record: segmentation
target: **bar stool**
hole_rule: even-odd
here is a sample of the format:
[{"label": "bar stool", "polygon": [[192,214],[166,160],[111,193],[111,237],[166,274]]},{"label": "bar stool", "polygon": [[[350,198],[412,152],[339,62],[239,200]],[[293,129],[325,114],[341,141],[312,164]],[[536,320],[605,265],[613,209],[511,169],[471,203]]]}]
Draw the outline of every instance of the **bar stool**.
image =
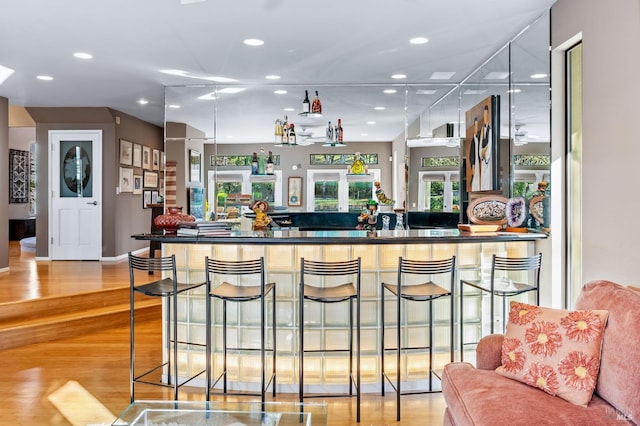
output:
[{"label": "bar stool", "polygon": [[[428,261],[418,260],[410,260],[399,257],[397,277],[397,284],[382,283],[382,287],[393,294],[396,298],[396,315],[397,337],[395,348],[385,348],[385,306],[383,297],[381,322],[382,321],[381,339],[382,343],[381,360],[381,382],[382,396],[385,396],[385,381],[388,381],[396,393],[396,413],[397,421],[400,421],[401,413],[401,407],[400,403],[401,395],[419,394],[437,392],[433,390],[433,375],[436,374],[433,369],[433,301],[444,296],[449,296],[450,300],[450,361],[454,362],[454,292],[455,256],[448,259]],[[428,346],[413,347],[406,345],[402,346],[401,330],[401,322],[402,316],[401,303],[402,299],[408,301],[429,302],[429,327]],[[401,351],[429,349],[429,390],[422,390],[402,392],[401,387]],[[396,379],[395,384],[385,371],[384,353],[388,350],[396,350]],[[450,274],[450,285],[448,290],[432,282],[433,275]],[[411,275],[429,275],[429,281],[418,284],[408,284]]]},{"label": "bar stool", "polygon": [[[461,361],[463,360],[464,352],[464,307],[463,303],[464,297],[464,285],[470,286],[490,294],[490,333],[494,334],[494,296],[502,297],[502,307],[503,333],[505,328],[506,310],[506,302],[507,298],[529,292],[536,291],[536,305],[539,305],[540,294],[539,296],[540,273],[542,252],[534,256],[516,258],[492,256],[492,263],[490,277],[489,281],[483,280],[460,280],[460,343]],[[512,281],[511,279],[499,278],[496,277],[496,271],[506,271],[507,275],[510,271],[532,271],[534,276],[533,281],[524,283]]]},{"label": "bar stool", "polygon": [[[179,383],[177,356],[178,344],[204,346],[200,344],[178,340],[177,323],[177,298],[179,294],[204,286],[205,283],[184,284],[177,281],[175,256],[154,258],[138,257],[129,252],[130,290],[130,393],[131,403],[135,400],[135,384],[140,383],[173,388],[174,400],[178,400],[178,388],[190,381],[204,372],[203,370]],[[148,370],[140,375],[136,375],[135,368],[135,293],[140,293],[146,296],[166,298],[165,311],[166,322],[164,334],[164,347],[167,352],[167,361]],[[140,270],[148,273],[143,275],[148,280],[150,274],[157,271],[165,274],[170,272],[171,276],[137,285],[135,270]],[[144,378],[153,372],[167,365],[167,383],[150,381]]]},{"label": "bar stool", "polygon": [[[360,317],[361,258],[352,260],[333,262],[307,260],[301,257],[299,301],[299,398],[302,404],[305,397],[330,397],[353,396],[354,381],[356,392],[357,422],[360,422],[360,346]],[[323,303],[349,302],[349,349],[330,349],[304,350],[304,304],[305,300]],[[329,395],[325,394],[304,394],[304,353],[326,353],[328,352],[349,352],[349,393]],[[354,378],[353,365],[353,324],[354,302],[356,306],[356,343],[357,348],[356,365],[356,373]],[[350,276],[352,280],[355,279],[355,286],[353,281],[344,284],[334,285],[326,283],[331,276]],[[305,281],[308,276],[320,276],[325,285],[320,286],[308,284]]]},{"label": "bar stool", "polygon": [[[206,334],[206,401],[210,399],[211,388],[223,379],[223,394],[227,395],[232,394],[248,396],[261,396],[261,403],[265,402],[267,388],[272,385],[272,396],[276,397],[276,296],[275,283],[265,283],[264,257],[253,260],[228,261],[206,258]],[[227,340],[227,302],[247,302],[256,300],[260,302],[260,348],[236,347],[228,347]],[[236,351],[259,351],[261,362],[261,384],[260,393],[234,392],[228,391],[228,375],[227,354],[229,350]],[[211,312],[212,298],[222,299],[223,309],[223,371],[212,384],[212,371]],[[271,349],[266,348],[266,318],[265,299],[269,293],[272,293],[272,337],[273,341]],[[236,276],[239,284],[232,284],[224,280],[212,289],[211,273],[227,277]],[[266,352],[272,352],[272,370],[267,381],[266,362]],[[241,284],[252,280],[259,279],[259,285]]]}]

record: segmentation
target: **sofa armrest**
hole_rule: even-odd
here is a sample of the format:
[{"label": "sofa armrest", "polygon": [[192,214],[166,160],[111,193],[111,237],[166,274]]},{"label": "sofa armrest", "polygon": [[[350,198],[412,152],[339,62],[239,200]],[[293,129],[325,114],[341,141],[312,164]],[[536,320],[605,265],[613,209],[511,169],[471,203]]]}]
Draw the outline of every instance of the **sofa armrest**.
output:
[{"label": "sofa armrest", "polygon": [[489,370],[493,370],[501,365],[501,351],[504,335],[500,334],[492,334],[481,339],[476,348],[476,367],[480,369]]}]

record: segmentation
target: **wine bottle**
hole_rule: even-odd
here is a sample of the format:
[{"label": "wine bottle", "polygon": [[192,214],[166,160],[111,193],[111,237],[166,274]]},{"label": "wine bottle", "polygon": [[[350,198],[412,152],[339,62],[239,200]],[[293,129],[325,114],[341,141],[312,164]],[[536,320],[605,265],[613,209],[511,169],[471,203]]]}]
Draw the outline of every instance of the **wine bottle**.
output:
[{"label": "wine bottle", "polygon": [[284,144],[288,144],[289,125],[288,120],[288,116],[286,115],[284,116],[283,127],[283,132],[281,136],[281,143]]},{"label": "wine bottle", "polygon": [[295,133],[294,124],[292,123],[289,124],[288,139],[288,144],[291,145],[296,145],[297,143],[296,135]]},{"label": "wine bottle", "polygon": [[339,117],[338,121],[336,133],[336,140],[338,143],[342,143],[343,141],[343,129],[341,124],[341,120]]},{"label": "wine bottle", "polygon": [[258,174],[260,175],[264,175],[265,173],[265,150],[261,146],[260,150],[260,154],[258,158]]},{"label": "wine bottle", "polygon": [[318,96],[318,92],[316,89],[315,93],[315,97],[311,106],[311,112],[314,113],[321,114],[322,112],[322,106]]},{"label": "wine bottle", "polygon": [[255,152],[253,152],[252,160],[251,165],[251,174],[254,175],[258,174],[258,160],[257,153]]},{"label": "wine bottle", "polygon": [[303,114],[304,112],[305,114],[310,112],[310,103],[308,95],[308,90],[305,90],[305,97],[303,101],[302,110]]},{"label": "wine bottle", "polygon": [[274,165],[272,151],[269,151],[269,153],[266,165],[266,174],[271,175],[275,174],[274,173]]},{"label": "wine bottle", "polygon": [[333,128],[330,121],[329,120],[328,125],[326,131],[326,139],[327,143],[333,144],[335,141],[334,137],[335,137]]}]

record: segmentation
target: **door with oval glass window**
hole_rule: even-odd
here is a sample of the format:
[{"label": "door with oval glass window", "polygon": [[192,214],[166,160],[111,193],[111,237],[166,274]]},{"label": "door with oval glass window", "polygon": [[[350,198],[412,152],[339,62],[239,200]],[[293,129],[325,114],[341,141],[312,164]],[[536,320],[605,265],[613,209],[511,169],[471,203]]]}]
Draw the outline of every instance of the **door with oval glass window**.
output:
[{"label": "door with oval glass window", "polygon": [[102,179],[101,160],[102,130],[57,131],[53,130],[49,132],[50,155],[49,160],[50,179],[49,226],[49,256],[51,260],[100,260],[102,248],[102,202],[101,195]]}]

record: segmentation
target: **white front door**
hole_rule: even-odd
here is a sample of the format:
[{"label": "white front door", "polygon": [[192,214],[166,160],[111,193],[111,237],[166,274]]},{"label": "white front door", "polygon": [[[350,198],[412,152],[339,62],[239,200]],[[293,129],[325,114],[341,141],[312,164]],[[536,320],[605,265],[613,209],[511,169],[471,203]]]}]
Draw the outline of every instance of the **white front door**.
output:
[{"label": "white front door", "polygon": [[102,201],[101,197],[102,177],[102,161],[101,156],[102,130],[61,131],[53,130],[49,132],[50,155],[49,159],[50,181],[49,235],[50,239],[49,256],[52,260],[100,260],[102,253]]}]

